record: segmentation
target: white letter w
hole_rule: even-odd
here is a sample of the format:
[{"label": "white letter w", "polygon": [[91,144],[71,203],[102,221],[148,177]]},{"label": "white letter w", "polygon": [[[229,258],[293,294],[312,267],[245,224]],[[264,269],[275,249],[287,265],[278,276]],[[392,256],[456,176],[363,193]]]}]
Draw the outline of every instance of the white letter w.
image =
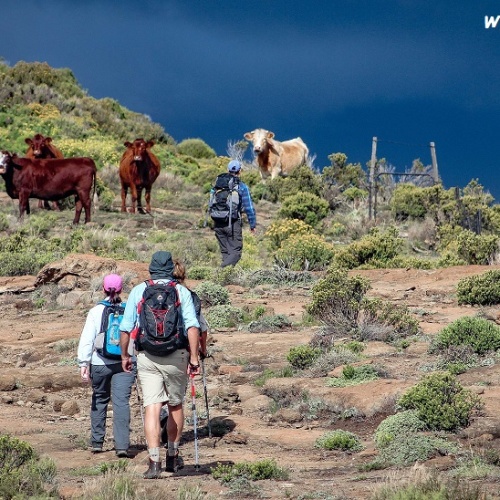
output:
[{"label": "white letter w", "polygon": [[485,16],[485,29],[494,28],[496,28],[498,23],[500,22],[500,15],[499,15],[495,17],[493,16]]}]

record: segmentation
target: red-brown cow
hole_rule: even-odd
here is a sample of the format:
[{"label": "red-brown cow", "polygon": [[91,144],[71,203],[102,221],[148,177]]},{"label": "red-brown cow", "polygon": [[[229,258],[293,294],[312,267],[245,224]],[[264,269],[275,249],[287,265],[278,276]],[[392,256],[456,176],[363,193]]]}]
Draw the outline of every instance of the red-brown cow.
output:
[{"label": "red-brown cow", "polygon": [[141,200],[142,189],[145,189],[146,212],[151,213],[151,190],[153,184],[159,175],[161,167],[159,160],[149,149],[155,144],[152,140],[146,142],[143,138],[137,138],[132,144],[128,141],[123,144],[127,147],[120,162],[119,174],[121,183],[121,212],[127,212],[126,201],[128,189],[130,188],[132,200],[131,212],[135,213],[137,204],[137,209],[140,213],[144,213]]},{"label": "red-brown cow", "polygon": [[38,160],[19,157],[3,150],[0,154],[0,175],[4,178],[8,195],[14,199],[19,199],[20,219],[26,211],[29,215],[29,198],[37,198],[43,200],[56,201],[75,194],[75,215],[73,223],[78,225],[82,209],[85,208],[85,223],[90,222],[91,216],[91,192],[93,184],[95,189],[96,167],[94,161],[90,158],[46,159]]},{"label": "red-brown cow", "polygon": [[[28,148],[25,154],[26,158],[35,159],[49,159],[53,158],[55,159],[59,158],[60,159],[64,158],[62,153],[52,142],[52,137],[45,137],[41,134],[37,134],[32,138],[26,138],[25,141],[28,145]],[[57,202],[53,202],[51,207],[55,210],[61,210]],[[38,207],[43,209],[44,205],[43,200],[39,200]],[[49,208],[48,202],[45,202],[45,208]]]}]

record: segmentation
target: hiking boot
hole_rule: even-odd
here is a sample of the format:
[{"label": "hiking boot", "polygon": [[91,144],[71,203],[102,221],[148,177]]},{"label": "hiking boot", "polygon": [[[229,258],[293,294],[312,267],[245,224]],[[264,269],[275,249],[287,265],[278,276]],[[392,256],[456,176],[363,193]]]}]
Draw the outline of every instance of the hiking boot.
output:
[{"label": "hiking boot", "polygon": [[129,457],[128,450],[122,449],[124,450],[116,450],[116,456],[120,458],[127,458]]},{"label": "hiking boot", "polygon": [[161,468],[161,462],[156,462],[150,459],[149,460],[149,467],[147,471],[143,474],[144,479],[156,479],[160,477],[162,469]]},{"label": "hiking boot", "polygon": [[102,445],[96,444],[95,444],[91,446],[91,453],[95,454],[97,453],[101,453],[103,450]]},{"label": "hiking boot", "polygon": [[177,455],[171,456],[170,457],[167,453],[166,462],[166,466],[165,470],[168,472],[172,472],[174,473],[183,468],[184,466],[184,462],[182,457],[180,456],[178,450],[176,454]]}]

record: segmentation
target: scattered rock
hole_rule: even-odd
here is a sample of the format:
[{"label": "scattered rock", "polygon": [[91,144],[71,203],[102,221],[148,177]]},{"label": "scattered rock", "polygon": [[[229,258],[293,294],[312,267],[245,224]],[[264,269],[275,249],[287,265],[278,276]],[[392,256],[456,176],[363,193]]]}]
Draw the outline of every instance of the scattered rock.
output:
[{"label": "scattered rock", "polygon": [[78,403],[75,401],[66,401],[62,404],[61,409],[61,413],[64,415],[68,416],[72,416],[79,413],[80,409]]},{"label": "scattered rock", "polygon": [[16,389],[16,381],[14,377],[13,376],[5,375],[0,375],[0,391],[12,391]]}]

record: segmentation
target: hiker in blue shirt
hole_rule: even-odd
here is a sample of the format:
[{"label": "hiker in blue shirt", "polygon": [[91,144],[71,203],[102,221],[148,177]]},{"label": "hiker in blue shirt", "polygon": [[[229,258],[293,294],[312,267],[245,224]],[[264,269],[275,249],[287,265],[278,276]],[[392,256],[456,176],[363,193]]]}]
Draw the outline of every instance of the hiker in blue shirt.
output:
[{"label": "hiker in blue shirt", "polygon": [[146,329],[146,325],[139,324],[141,319],[138,308],[146,288],[155,284],[173,285],[177,291],[183,328],[176,337],[184,341],[183,346],[164,356],[150,353],[142,342],[137,343],[138,337],[135,338],[138,350],[137,359],[138,380],[143,398],[143,405],[145,409],[144,427],[149,457],[149,467],[142,477],[146,479],[158,479],[163,469],[160,454],[161,433],[160,422],[160,415],[163,404],[167,400],[169,416],[167,428],[168,439],[165,471],[174,473],[183,467],[183,459],[179,455],[179,446],[182,435],[184,423],[183,403],[187,387],[188,377],[200,374],[199,355],[199,324],[190,291],[180,284],[176,284],[173,280],[174,265],[171,253],[167,251],[158,251],[153,254],[149,267],[150,283],[142,282],[135,286],[130,292],[122,321],[120,325],[122,353],[122,368],[127,372],[132,369],[131,357],[127,352],[130,338],[134,338],[136,325],[141,327],[141,333]]},{"label": "hiker in blue shirt", "polygon": [[[241,258],[243,249],[242,219],[240,212],[237,219],[230,224],[226,222],[214,220],[214,229],[222,257],[221,267],[224,267],[237,264]],[[238,190],[241,200],[241,212],[245,213],[247,217],[251,232],[255,234],[256,220],[256,214],[248,186],[240,179],[241,169],[241,163],[237,160],[231,160],[228,165],[228,172],[238,179]]]}]

